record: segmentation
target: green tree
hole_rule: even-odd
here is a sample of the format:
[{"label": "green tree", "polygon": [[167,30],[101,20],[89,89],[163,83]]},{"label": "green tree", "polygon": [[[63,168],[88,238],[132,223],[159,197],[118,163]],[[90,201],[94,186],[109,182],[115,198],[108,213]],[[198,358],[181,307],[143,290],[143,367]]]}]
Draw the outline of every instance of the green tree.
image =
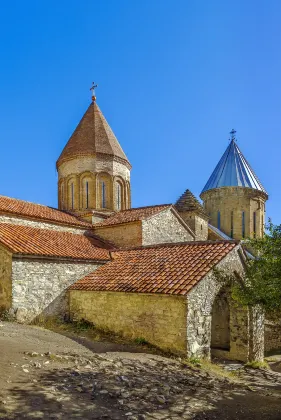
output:
[{"label": "green tree", "polygon": [[272,315],[280,316],[281,312],[281,225],[273,225],[270,220],[263,238],[251,239],[247,241],[246,246],[256,257],[247,261],[246,266],[245,273],[242,279],[237,277],[232,279],[233,285],[233,297],[241,303],[245,305],[259,305],[268,313]]}]

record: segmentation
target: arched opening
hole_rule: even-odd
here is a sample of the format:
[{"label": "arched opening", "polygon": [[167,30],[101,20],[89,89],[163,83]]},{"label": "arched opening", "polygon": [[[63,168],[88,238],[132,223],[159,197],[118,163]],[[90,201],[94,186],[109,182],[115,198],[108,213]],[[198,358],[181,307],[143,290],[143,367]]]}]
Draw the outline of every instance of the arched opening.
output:
[{"label": "arched opening", "polygon": [[216,297],[213,304],[212,311],[211,334],[211,348],[214,349],[225,350],[230,351],[230,315],[229,294],[226,290],[222,290]]},{"label": "arched opening", "polygon": [[106,185],[104,181],[101,181],[101,206],[102,208],[106,208],[107,196]]},{"label": "arched opening", "polygon": [[118,181],[116,184],[116,206],[117,210],[121,210],[122,206],[122,187],[120,183]]}]

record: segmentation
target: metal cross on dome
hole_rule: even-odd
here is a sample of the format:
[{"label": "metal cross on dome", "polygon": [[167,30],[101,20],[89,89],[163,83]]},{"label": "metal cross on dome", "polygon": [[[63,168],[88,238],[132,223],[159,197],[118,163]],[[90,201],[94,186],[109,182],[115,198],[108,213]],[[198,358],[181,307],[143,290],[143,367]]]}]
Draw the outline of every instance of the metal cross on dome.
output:
[{"label": "metal cross on dome", "polygon": [[235,137],[236,132],[237,131],[233,129],[230,131],[231,139],[232,140],[236,140],[236,135]]},{"label": "metal cross on dome", "polygon": [[95,90],[98,86],[99,85],[95,84],[95,82],[92,82],[92,87],[90,89],[92,92],[92,100],[96,100],[95,91]]}]

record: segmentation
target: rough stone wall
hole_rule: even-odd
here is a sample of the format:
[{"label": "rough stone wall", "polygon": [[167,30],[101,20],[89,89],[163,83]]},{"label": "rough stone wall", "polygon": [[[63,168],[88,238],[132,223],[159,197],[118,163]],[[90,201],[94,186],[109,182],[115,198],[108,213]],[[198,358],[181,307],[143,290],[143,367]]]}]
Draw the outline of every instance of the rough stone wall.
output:
[{"label": "rough stone wall", "polygon": [[208,239],[208,221],[197,212],[193,211],[189,211],[187,212],[179,212],[180,215],[188,226],[189,226],[194,233],[195,235],[195,241],[200,241],[200,240],[204,241]]},{"label": "rough stone wall", "polygon": [[[188,309],[187,312],[187,356],[210,357],[213,306],[215,299],[223,286],[219,283],[211,271],[191,291],[188,295],[187,300]],[[262,326],[262,317],[252,320],[249,312],[247,308],[239,307],[236,302],[230,301],[230,352],[223,351],[224,357],[236,360],[248,361],[252,356],[259,360],[263,359],[263,330],[257,326],[259,322]],[[242,273],[243,267],[236,248],[216,266],[221,271]]]},{"label": "rough stone wall", "polygon": [[177,242],[193,241],[194,237],[179,220],[173,213],[169,208],[156,215],[146,220],[142,220],[142,246],[164,243]]},{"label": "rough stone wall", "polygon": [[15,217],[3,215],[0,215],[0,223],[6,223],[18,225],[28,226],[43,229],[54,230],[62,232],[67,232],[77,234],[84,234],[86,230],[84,229],[86,228],[78,228],[65,226],[57,224],[53,224],[51,223],[32,220]]},{"label": "rough stone wall", "polygon": [[12,264],[12,308],[16,315],[17,320],[21,322],[31,322],[37,315],[50,316],[64,316],[68,311],[68,305],[66,289],[77,280],[97,269],[99,265],[94,263],[56,260],[55,259],[49,260],[26,258],[14,258]]},{"label": "rough stone wall", "polygon": [[265,353],[267,353],[281,350],[281,320],[278,321],[267,319],[265,321]]},{"label": "rough stone wall", "polygon": [[5,310],[9,309],[11,305],[12,295],[12,254],[7,250],[4,247],[0,246],[0,313]]},{"label": "rough stone wall", "polygon": [[107,240],[113,243],[117,246],[122,247],[142,246],[142,227],[141,222],[131,222],[133,223],[128,223],[120,225],[115,225],[101,228],[93,226],[94,228],[94,233],[98,236],[105,240]]},{"label": "rough stone wall", "polygon": [[186,298],[179,296],[170,296],[158,294],[144,294],[116,292],[101,292],[70,290],[70,311],[72,319],[84,319],[93,323],[98,327],[116,332],[132,339],[139,338],[143,338],[149,342],[165,350],[170,350],[184,354],[186,350]]},{"label": "rough stone wall", "polygon": [[[264,193],[250,188],[236,187],[223,187],[204,192],[201,196],[204,202],[204,207],[206,212],[210,218],[210,224],[217,227],[230,237],[233,230],[233,239],[242,239],[242,212],[245,212],[245,237],[253,237],[254,226],[253,215],[255,211],[256,215],[256,237],[262,237],[264,229],[265,217],[265,203],[266,197]],[[220,228],[218,225],[218,211],[220,211]],[[233,229],[231,227],[232,211],[233,213]]]}]

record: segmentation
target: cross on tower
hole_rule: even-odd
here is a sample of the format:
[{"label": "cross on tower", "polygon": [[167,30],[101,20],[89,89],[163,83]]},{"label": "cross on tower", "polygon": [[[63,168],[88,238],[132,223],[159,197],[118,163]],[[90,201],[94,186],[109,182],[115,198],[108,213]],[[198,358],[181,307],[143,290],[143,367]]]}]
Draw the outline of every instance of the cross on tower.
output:
[{"label": "cross on tower", "polygon": [[90,89],[92,92],[92,100],[95,101],[96,99],[95,92],[95,88],[99,87],[98,86],[98,85],[94,83],[96,82],[92,82],[92,87]]},{"label": "cross on tower", "polygon": [[235,133],[236,135],[236,132],[233,128],[230,133],[231,137],[231,138],[232,141],[236,140]]}]

